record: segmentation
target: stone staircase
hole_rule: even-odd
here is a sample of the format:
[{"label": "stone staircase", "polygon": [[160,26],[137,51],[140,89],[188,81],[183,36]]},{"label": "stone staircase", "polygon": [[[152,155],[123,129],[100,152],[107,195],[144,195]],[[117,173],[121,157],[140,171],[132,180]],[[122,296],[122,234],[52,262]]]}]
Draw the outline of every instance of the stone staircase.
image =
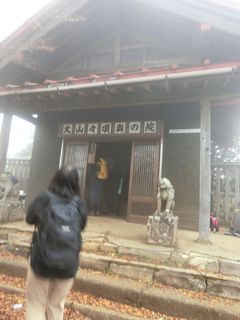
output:
[{"label": "stone staircase", "polygon": [[[158,247],[148,249],[117,244],[110,240],[107,235],[103,236],[94,234],[86,234],[84,238],[83,249],[80,260],[80,270],[75,280],[74,291],[92,294],[96,297],[99,297],[138,308],[146,308],[152,311],[172,316],[198,320],[219,319],[229,320],[239,319],[240,311],[237,301],[229,301],[227,307],[224,299],[215,296],[239,300],[240,286],[240,279],[235,276],[222,274],[218,272],[212,273],[208,269],[211,264],[190,265],[189,261],[193,259],[201,261],[207,257],[196,256],[187,260],[183,253],[174,251],[169,256],[169,251]],[[27,257],[32,232],[28,230],[4,229],[3,227],[0,231],[0,238],[2,238],[2,247],[16,256]],[[0,258],[0,273],[16,277],[26,277],[27,260],[20,259],[17,264],[13,261],[6,258]],[[117,313],[105,317],[111,310],[101,310],[97,309],[90,317],[94,319],[135,319],[127,314]],[[81,307],[89,317],[94,307],[86,305]]]}]

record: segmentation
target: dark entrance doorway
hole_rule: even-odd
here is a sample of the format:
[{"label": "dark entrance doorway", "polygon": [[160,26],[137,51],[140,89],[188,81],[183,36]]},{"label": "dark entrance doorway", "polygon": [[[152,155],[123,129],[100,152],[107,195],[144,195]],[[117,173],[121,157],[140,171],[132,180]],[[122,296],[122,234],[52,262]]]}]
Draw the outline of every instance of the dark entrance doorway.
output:
[{"label": "dark entrance doorway", "polygon": [[[127,214],[129,184],[132,144],[131,142],[97,142],[96,147],[95,164],[88,164],[86,190],[86,198],[90,213],[91,214],[113,216],[126,218]],[[101,179],[96,179],[97,170],[99,173],[99,163],[106,165],[107,168],[103,168],[108,171],[103,173],[104,177]]]}]

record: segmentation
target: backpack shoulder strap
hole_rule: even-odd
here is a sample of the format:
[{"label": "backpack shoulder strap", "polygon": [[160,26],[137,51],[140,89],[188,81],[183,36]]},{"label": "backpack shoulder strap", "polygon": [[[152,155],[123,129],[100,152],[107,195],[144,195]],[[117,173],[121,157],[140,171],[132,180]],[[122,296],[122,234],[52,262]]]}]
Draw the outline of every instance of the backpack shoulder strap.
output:
[{"label": "backpack shoulder strap", "polygon": [[74,206],[78,208],[78,202],[79,198],[75,195],[70,199],[70,201]]}]

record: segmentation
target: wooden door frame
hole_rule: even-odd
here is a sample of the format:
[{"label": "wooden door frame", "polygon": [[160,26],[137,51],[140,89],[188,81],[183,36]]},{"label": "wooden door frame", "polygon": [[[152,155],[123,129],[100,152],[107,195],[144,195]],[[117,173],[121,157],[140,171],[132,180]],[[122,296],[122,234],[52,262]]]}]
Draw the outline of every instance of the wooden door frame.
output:
[{"label": "wooden door frame", "polygon": [[[157,148],[156,152],[157,158],[154,165],[154,180],[155,180],[153,188],[153,193],[155,197],[157,194],[157,182],[161,174],[162,166],[162,154],[163,140],[162,138],[159,140],[155,140],[151,141],[147,140],[135,140],[131,142],[131,158],[129,182],[128,200],[127,207],[127,211],[126,220],[129,222],[142,223],[146,223],[147,219],[147,216],[135,215],[131,215],[131,203],[130,199],[133,200],[139,200],[139,202],[143,201],[145,203],[147,202],[152,203],[152,200],[149,199],[149,197],[145,197],[131,196],[130,193],[132,189],[133,177],[132,173],[133,171],[134,147],[135,144],[142,144],[146,145],[148,143],[155,143]],[[91,141],[85,140],[87,141],[63,139],[63,143],[62,160],[60,160],[60,164],[66,165],[66,157],[68,150],[69,146],[74,145],[80,145],[82,144],[87,145],[87,159],[89,155],[89,147]],[[84,199],[85,196],[86,188],[87,168],[87,165],[86,165],[83,172],[83,177],[81,186],[81,195]],[[149,215],[153,213],[154,212],[150,212]]]},{"label": "wooden door frame", "polygon": [[[152,199],[148,197],[131,196],[131,193],[133,181],[133,170],[134,160],[133,162],[134,156],[134,150],[135,150],[134,146],[137,144],[142,144],[146,145],[147,141],[141,140],[143,141],[133,141],[132,144],[131,161],[130,170],[129,189],[128,196],[127,217],[127,221],[129,222],[142,223],[146,223],[147,219],[148,216],[134,215],[131,214],[132,202],[132,200],[138,200],[139,198],[139,202],[147,203],[146,202],[152,203]],[[157,150],[156,151],[157,158],[154,164],[154,180],[156,180],[153,187],[153,197],[156,197],[157,193],[158,185],[158,181],[161,174],[162,168],[161,169],[162,163],[162,151],[163,139],[159,140],[157,140],[149,141],[149,143],[156,143]],[[153,212],[150,212],[149,215],[153,214]]]},{"label": "wooden door frame", "polygon": [[[68,150],[70,145],[87,145],[87,163],[88,165],[89,148],[90,142],[88,141],[64,140],[63,145],[63,159],[62,161],[63,165],[66,165],[66,158],[67,152]],[[86,165],[83,171],[83,177],[80,187],[81,198],[85,198],[86,185],[87,171],[87,165]]]}]

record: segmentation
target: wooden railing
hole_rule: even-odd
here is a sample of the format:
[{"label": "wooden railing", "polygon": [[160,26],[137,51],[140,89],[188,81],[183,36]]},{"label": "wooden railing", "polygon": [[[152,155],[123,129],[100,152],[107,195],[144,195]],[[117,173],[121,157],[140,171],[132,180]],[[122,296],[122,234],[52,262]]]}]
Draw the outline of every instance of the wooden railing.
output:
[{"label": "wooden railing", "polygon": [[212,164],[211,185],[211,204],[212,210],[218,218],[227,223],[231,220],[233,212],[240,207],[240,163],[219,163],[217,164]]},{"label": "wooden railing", "polygon": [[30,166],[30,161],[32,160],[13,159],[7,159],[6,163],[5,170],[6,171],[10,172],[19,179],[19,188],[25,192],[27,191],[27,185],[29,176]]}]

